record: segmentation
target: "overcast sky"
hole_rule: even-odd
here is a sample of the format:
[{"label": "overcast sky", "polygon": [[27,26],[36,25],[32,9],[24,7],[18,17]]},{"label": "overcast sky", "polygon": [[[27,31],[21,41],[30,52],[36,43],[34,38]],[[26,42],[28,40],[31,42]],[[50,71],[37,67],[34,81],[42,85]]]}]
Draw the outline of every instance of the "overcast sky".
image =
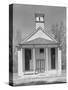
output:
[{"label": "overcast sky", "polygon": [[62,20],[65,26],[66,22],[66,8],[65,7],[61,7],[47,6],[41,6],[31,5],[27,5],[15,4],[13,8],[13,24],[14,36],[15,40],[19,38],[20,37],[20,33],[18,37],[17,35],[17,32],[20,32],[21,34],[22,39],[35,30],[35,13],[41,13],[45,14],[45,30],[50,30],[51,29],[51,25],[53,24],[60,23]]}]

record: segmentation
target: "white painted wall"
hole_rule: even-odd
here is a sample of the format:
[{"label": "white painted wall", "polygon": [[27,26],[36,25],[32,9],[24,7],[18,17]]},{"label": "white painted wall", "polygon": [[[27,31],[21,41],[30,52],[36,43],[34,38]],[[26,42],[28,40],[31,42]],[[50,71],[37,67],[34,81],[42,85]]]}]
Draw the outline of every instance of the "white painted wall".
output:
[{"label": "white painted wall", "polygon": [[40,48],[36,48],[35,51],[36,60],[37,59],[45,59],[45,53],[41,54],[40,53]]},{"label": "white painted wall", "polygon": [[36,29],[37,31],[38,27],[42,27],[43,31],[44,29],[44,23],[36,23]]}]

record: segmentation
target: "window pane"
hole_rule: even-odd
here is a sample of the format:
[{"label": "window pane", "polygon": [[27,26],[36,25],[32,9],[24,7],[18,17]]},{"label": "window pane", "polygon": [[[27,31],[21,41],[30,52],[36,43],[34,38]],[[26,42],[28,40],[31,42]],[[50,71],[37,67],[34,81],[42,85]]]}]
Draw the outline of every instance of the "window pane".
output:
[{"label": "window pane", "polygon": [[39,17],[36,17],[36,21],[39,21]]},{"label": "window pane", "polygon": [[40,17],[40,21],[43,21],[43,17]]},{"label": "window pane", "polygon": [[44,53],[44,48],[40,48],[40,53]]}]

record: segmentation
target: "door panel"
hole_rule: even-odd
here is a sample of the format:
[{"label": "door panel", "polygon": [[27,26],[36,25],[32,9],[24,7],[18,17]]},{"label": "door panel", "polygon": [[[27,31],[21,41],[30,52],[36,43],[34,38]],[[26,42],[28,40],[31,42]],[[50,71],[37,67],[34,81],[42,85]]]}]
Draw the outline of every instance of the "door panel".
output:
[{"label": "door panel", "polygon": [[43,69],[44,71],[45,67],[45,63],[44,60],[41,60],[40,65],[41,63],[41,71]]},{"label": "door panel", "polygon": [[40,72],[40,61],[38,59],[36,62],[36,71]]},{"label": "door panel", "polygon": [[45,60],[43,59],[37,59],[36,62],[36,71],[39,72],[44,72],[45,70]]}]

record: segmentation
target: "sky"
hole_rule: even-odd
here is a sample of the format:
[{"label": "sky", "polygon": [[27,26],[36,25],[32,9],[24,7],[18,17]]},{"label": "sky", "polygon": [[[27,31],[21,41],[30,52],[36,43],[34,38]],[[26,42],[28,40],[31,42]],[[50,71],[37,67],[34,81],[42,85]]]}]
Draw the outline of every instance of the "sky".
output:
[{"label": "sky", "polygon": [[35,27],[35,13],[43,13],[45,16],[45,29],[44,30],[50,31],[52,23],[53,24],[59,23],[57,24],[59,24],[62,20],[65,26],[66,24],[66,8],[64,7],[60,7],[50,6],[46,6],[32,5],[28,5],[18,4],[14,4],[13,9],[13,30],[14,34],[13,32],[14,41],[15,45],[26,37],[32,32],[35,30],[36,30]]}]

